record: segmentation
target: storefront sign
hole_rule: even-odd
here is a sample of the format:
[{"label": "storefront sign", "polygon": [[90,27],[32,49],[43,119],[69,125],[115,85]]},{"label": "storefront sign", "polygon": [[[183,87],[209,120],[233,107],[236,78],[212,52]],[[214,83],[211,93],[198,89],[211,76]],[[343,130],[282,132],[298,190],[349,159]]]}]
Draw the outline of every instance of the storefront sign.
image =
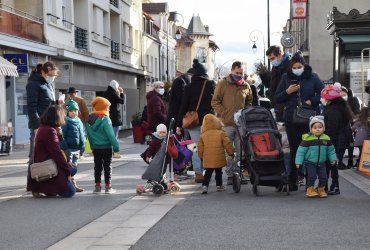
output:
[{"label": "storefront sign", "polygon": [[28,73],[28,54],[5,54],[2,56],[10,62],[17,66],[17,69],[18,73]]},{"label": "storefront sign", "polygon": [[292,0],[293,18],[294,19],[305,19],[306,17],[306,8],[307,0]]}]

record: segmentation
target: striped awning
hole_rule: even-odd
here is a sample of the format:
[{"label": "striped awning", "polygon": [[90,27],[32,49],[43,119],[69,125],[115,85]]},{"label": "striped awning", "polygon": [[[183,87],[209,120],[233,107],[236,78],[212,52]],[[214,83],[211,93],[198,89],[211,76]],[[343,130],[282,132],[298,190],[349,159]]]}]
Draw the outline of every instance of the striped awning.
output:
[{"label": "striped awning", "polygon": [[18,75],[17,66],[16,66],[1,56],[0,57],[0,75],[7,76],[14,76],[18,77]]}]

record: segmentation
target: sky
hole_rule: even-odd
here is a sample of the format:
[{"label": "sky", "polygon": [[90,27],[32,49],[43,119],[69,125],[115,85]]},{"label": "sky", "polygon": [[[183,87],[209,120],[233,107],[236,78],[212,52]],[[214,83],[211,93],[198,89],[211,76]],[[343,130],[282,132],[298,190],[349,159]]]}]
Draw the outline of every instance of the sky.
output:
[{"label": "sky", "polygon": [[[175,11],[183,16],[184,21],[182,26],[187,28],[193,15],[199,15],[204,25],[208,25],[210,33],[215,35],[210,37],[219,47],[220,51],[216,52],[216,65],[231,66],[232,61],[235,59],[247,62],[249,70],[252,70],[254,63],[259,61],[263,62],[264,58],[263,51],[263,40],[265,40],[265,48],[267,51],[267,0],[166,0],[156,0],[153,2],[168,2],[170,11]],[[270,0],[270,45],[276,44],[280,44],[281,32],[286,23],[289,18],[290,8],[290,0]],[[250,38],[254,39],[259,38],[256,42],[257,52],[254,54],[252,50],[253,43]]]}]

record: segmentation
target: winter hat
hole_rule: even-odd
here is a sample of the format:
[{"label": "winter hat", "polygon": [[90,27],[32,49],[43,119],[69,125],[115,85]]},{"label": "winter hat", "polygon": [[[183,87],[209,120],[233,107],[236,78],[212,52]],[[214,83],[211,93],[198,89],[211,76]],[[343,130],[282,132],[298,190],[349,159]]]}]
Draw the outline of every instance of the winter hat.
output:
[{"label": "winter hat", "polygon": [[301,51],[298,51],[292,56],[291,61],[291,65],[293,65],[293,64],[298,62],[304,65],[306,64],[305,61],[305,60]]},{"label": "winter hat", "polygon": [[105,98],[101,97],[97,96],[99,97],[94,98],[91,104],[94,109],[94,113],[99,114],[103,114],[107,116],[109,116],[109,111],[106,109],[112,104]]},{"label": "winter hat", "polygon": [[160,124],[156,127],[156,131],[157,133],[160,132],[167,132],[167,128],[166,125],[162,124]]},{"label": "winter hat", "polygon": [[193,75],[196,76],[201,77],[207,79],[208,79],[207,70],[206,66],[200,63],[198,59],[194,59],[193,62],[192,69],[193,67],[193,73],[194,71]]},{"label": "winter hat", "polygon": [[325,129],[324,116],[314,116],[310,118],[310,124],[309,122],[310,132],[312,128],[312,126],[316,123],[321,123],[323,127],[323,128],[325,132]]},{"label": "winter hat", "polygon": [[341,89],[341,85],[339,82],[335,82],[337,83],[326,85],[325,87],[321,92],[320,96],[325,99],[328,100],[333,100],[342,96],[340,95]]},{"label": "winter hat", "polygon": [[79,107],[77,103],[77,101],[76,103],[73,99],[69,99],[71,100],[68,100],[65,104],[67,112],[69,112],[73,110],[75,110],[79,111]]},{"label": "winter hat", "polygon": [[119,86],[119,84],[116,80],[112,80],[109,85],[110,86],[115,90],[117,90]]},{"label": "winter hat", "polygon": [[349,92],[347,88],[345,86],[341,86],[341,91],[343,91],[347,93],[348,96],[348,92]]},{"label": "winter hat", "polygon": [[195,69],[191,68],[189,69],[188,69],[186,73],[192,75],[194,74],[194,70]]}]

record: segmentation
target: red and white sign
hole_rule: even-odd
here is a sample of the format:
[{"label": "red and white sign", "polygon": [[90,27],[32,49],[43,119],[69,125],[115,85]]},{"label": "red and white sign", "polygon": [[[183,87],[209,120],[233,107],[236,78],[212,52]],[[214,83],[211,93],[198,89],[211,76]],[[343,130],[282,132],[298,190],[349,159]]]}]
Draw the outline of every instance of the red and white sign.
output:
[{"label": "red and white sign", "polygon": [[306,17],[306,8],[307,0],[292,0],[292,15],[293,19],[305,19]]}]

